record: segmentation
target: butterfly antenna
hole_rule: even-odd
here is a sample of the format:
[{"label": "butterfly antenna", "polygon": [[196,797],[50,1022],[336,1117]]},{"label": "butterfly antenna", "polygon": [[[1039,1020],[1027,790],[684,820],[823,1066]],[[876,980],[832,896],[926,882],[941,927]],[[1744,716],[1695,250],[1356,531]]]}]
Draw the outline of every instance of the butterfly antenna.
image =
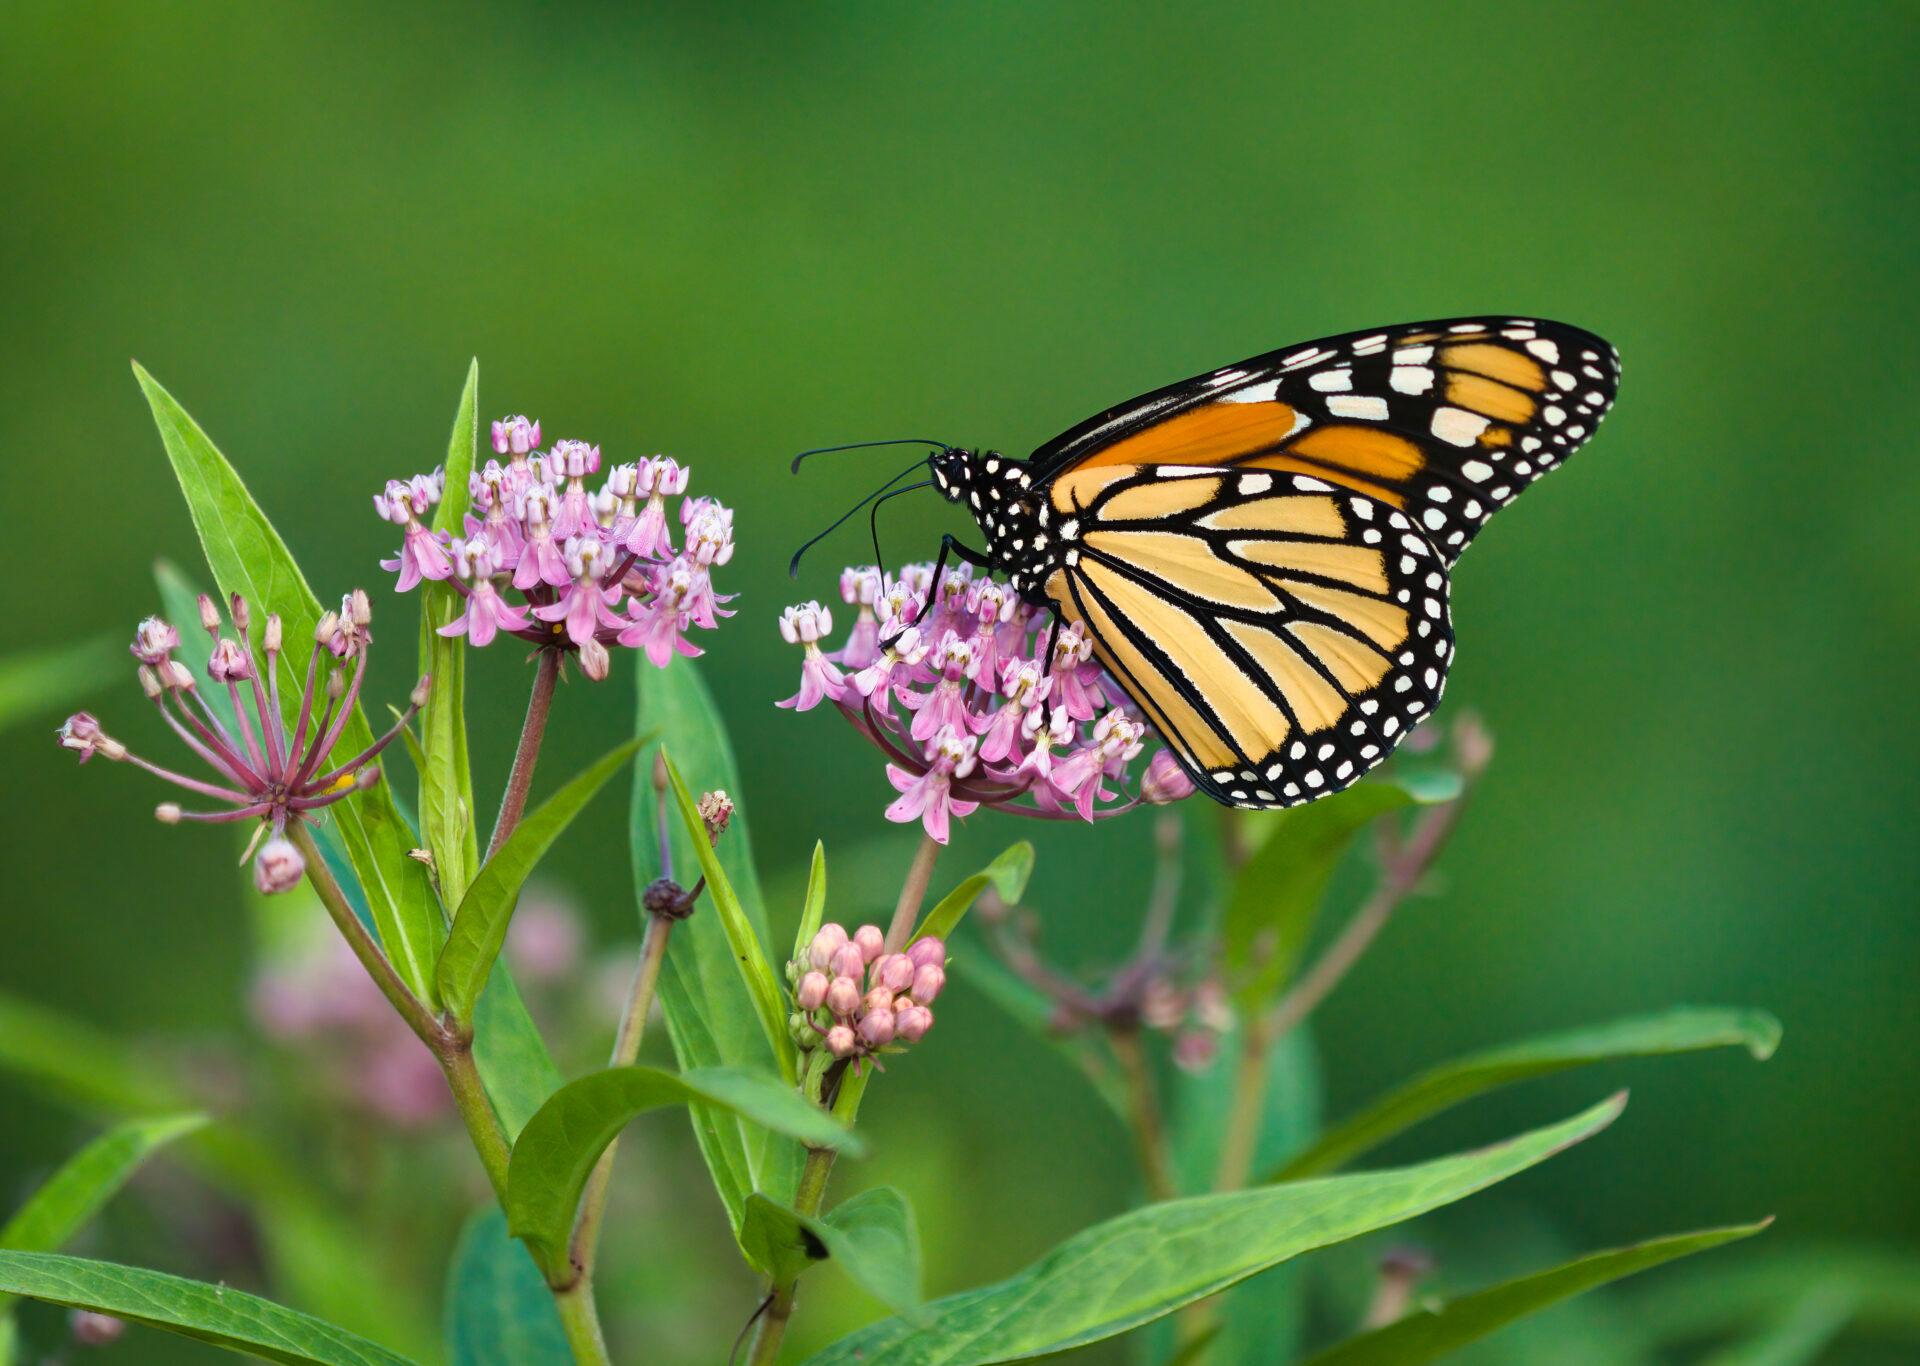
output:
[{"label": "butterfly antenna", "polygon": [[845,444],[804,451],[795,456],[791,462],[790,471],[797,474],[802,462],[812,456],[825,453],[902,444],[928,445],[938,450],[952,449],[951,444],[930,439],[908,438]]},{"label": "butterfly antenna", "polygon": [[886,562],[880,546],[877,519],[880,508],[883,503],[894,497],[931,486],[934,481],[930,479],[884,493],[872,500],[870,511],[870,531],[875,558],[874,563],[881,571],[884,579]]},{"label": "butterfly antenna", "polygon": [[862,499],[825,529],[802,544],[793,554],[789,568],[790,577],[797,578],[800,561],[806,551],[837,529],[869,504],[893,495],[888,490],[898,493],[924,487],[926,483],[913,485],[900,489],[894,489],[894,485],[928,463],[921,459],[902,470],[877,489]]}]

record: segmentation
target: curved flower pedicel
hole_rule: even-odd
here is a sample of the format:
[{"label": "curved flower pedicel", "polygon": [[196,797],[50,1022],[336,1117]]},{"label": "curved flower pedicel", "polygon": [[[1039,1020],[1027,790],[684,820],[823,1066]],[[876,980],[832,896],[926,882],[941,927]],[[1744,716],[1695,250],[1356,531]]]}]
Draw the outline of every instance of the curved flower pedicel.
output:
[{"label": "curved flower pedicel", "polygon": [[[703,652],[684,637],[690,628],[714,629],[731,596],[715,593],[710,573],[733,556],[732,511],[711,498],[684,498],[690,470],[664,455],[612,468],[599,489],[589,492],[586,481],[602,469],[601,448],[582,441],[558,440],[543,452],[541,424],[516,415],[491,424],[496,456],[469,477],[471,505],[461,538],[431,530],[425,518],[445,493],[442,471],[391,482],[373,500],[378,515],[404,529],[400,551],[382,566],[397,574],[396,591],[408,591],[424,579],[449,582],[464,598],[464,612],[439,632],[484,648],[502,633],[548,649],[577,653],[583,673],[596,680],[607,677],[612,645],[641,650],[655,667],[664,667],[676,653],[695,657]],[[671,522],[678,519],[682,540],[676,551]],[[670,517],[669,498],[683,498]]]},{"label": "curved flower pedicel", "polygon": [[1098,820],[1121,814],[1143,801],[1162,805],[1191,795],[1194,785],[1167,750],[1157,750],[1135,781],[1132,775],[1153,731],[1092,656],[1091,643],[1077,625],[1061,625],[995,580],[973,577],[966,566],[946,569],[931,604],[933,565],[913,563],[889,580],[877,567],[851,567],[841,576],[842,597],[855,614],[850,636],[838,652],[822,648],[833,629],[832,611],[815,601],[787,609],[779,621],[783,637],[805,650],[800,691],[778,705],[804,711],[827,700],[890,761],[885,772],[900,796],[886,809],[889,820],[920,823],[931,838],[945,844],[952,820],[984,807],[1037,818]]},{"label": "curved flower pedicel", "polygon": [[268,615],[263,630],[264,670],[246,643],[249,614],[246,599],[234,594],[229,613],[237,638],[223,636],[219,611],[211,598],[200,596],[200,622],[214,642],[206,673],[229,697],[235,727],[231,728],[207,702],[189,668],[172,657],[181,644],[177,628],[155,616],[142,621],[131,646],[141,686],[165,722],[211,771],[211,779],[190,777],[147,761],[107,734],[90,713],[75,713],[59,730],[59,743],[86,761],[94,756],[132,763],[195,794],[225,804],[224,811],[187,811],[171,802],[156,807],[156,816],[165,823],[259,820],[253,873],[260,892],[290,891],[305,873],[304,856],[286,836],[287,827],[377,782],[381,772],[372,762],[425,703],[431,680],[421,678],[397,724],[365,750],[339,763],[332,754],[356,705],[366,671],[371,613],[367,594],[356,589],[317,623],[298,718],[290,730],[283,719],[277,667],[283,644],[281,618]]}]

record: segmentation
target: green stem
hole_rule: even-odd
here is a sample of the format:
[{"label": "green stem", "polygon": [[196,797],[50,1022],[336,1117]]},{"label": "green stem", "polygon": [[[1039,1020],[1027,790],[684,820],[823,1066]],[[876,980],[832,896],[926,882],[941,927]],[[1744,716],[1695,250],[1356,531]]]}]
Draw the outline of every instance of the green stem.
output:
[{"label": "green stem", "polygon": [[472,1143],[485,1169],[497,1200],[505,1208],[511,1148],[486,1092],[473,1056],[471,1035],[449,1031],[434,1049]]},{"label": "green stem", "polygon": [[490,840],[486,857],[491,858],[518,824],[526,805],[562,661],[562,653],[558,649],[544,648],[539,651],[537,668],[526,715],[499,813]]},{"label": "green stem", "polygon": [[568,1291],[554,1291],[555,1302],[566,1338],[577,1366],[611,1366],[611,1361],[601,1329],[589,1283],[583,1279]]},{"label": "green stem", "polygon": [[899,896],[885,940],[886,951],[897,952],[905,947],[917,923],[934,867],[942,846],[929,835],[923,834]]},{"label": "green stem", "polygon": [[[638,1056],[674,921],[654,914],[648,918],[635,976],[610,1060],[610,1067],[631,1065]],[[571,1260],[577,1276],[576,1283],[568,1287],[570,1292],[584,1287],[583,1293],[590,1297],[593,1271],[618,1142],[617,1138],[607,1146],[589,1179],[571,1241]]]},{"label": "green stem", "polygon": [[1108,1042],[1120,1064],[1129,1100],[1133,1132],[1148,1195],[1155,1203],[1177,1198],[1178,1191],[1150,1067],[1137,1026],[1124,1026],[1108,1031]]}]

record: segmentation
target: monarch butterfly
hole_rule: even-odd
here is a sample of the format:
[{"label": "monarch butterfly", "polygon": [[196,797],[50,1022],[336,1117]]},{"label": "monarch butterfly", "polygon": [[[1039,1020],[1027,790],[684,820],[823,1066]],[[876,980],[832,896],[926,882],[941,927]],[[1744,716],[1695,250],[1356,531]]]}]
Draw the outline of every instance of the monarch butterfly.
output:
[{"label": "monarch butterfly", "polygon": [[1254,808],[1294,806],[1344,789],[1385,758],[1439,700],[1453,654],[1448,569],[1490,517],[1589,438],[1615,397],[1618,353],[1598,336],[1559,322],[1486,316],[1357,331],[1265,354],[1157,390],[1096,415],[1038,448],[1027,460],[933,442],[929,482],[948,500],[968,507],[987,542],[982,552],[946,536],[942,551],[1004,576],[1025,599],[1086,630],[1101,662],[1153,724],[1201,789],[1223,804]]}]

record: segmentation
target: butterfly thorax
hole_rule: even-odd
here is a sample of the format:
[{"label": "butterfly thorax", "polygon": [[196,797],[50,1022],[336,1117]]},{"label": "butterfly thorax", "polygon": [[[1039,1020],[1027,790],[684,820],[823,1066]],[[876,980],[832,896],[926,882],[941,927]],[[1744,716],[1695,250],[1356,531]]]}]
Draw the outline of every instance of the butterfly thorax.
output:
[{"label": "butterfly thorax", "polygon": [[1048,530],[1049,515],[1044,498],[1025,463],[996,452],[949,448],[935,455],[930,465],[935,487],[947,500],[966,506],[987,540],[986,552],[994,571],[1003,574],[1024,600],[1040,607],[1048,604],[1041,587],[1059,563],[1060,539]]}]

